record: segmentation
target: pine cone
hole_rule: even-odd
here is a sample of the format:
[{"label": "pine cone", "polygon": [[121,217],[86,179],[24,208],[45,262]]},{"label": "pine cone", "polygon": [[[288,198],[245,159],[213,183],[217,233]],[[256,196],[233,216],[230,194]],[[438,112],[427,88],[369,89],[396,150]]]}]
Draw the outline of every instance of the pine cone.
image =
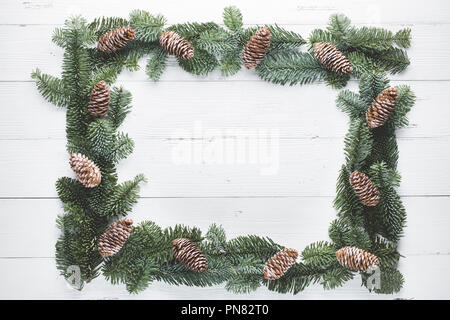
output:
[{"label": "pine cone", "polygon": [[314,54],[321,64],[331,71],[340,74],[347,74],[352,72],[353,70],[351,62],[332,44],[327,42],[318,42],[314,44]]},{"label": "pine cone", "polygon": [[98,42],[97,47],[98,50],[107,53],[111,53],[121,49],[127,45],[130,41],[134,39],[135,35],[135,30],[129,26],[125,26],[115,29],[111,30],[101,36]]},{"label": "pine cone", "polygon": [[160,35],[159,40],[161,46],[164,50],[170,54],[175,56],[181,59],[191,59],[194,55],[194,49],[188,41],[184,39],[181,35],[173,31],[166,31]]},{"label": "pine cone", "polygon": [[350,182],[355,192],[363,204],[367,206],[376,206],[380,199],[379,190],[366,174],[361,172],[355,171],[350,174]]},{"label": "pine cone", "polygon": [[91,161],[85,156],[79,153],[72,153],[70,157],[69,163],[72,169],[76,174],[78,179],[85,187],[90,188],[95,187],[100,184],[101,180],[101,174],[100,170],[95,163]]},{"label": "pine cone", "polygon": [[396,104],[396,100],[398,95],[398,92],[396,88],[391,87],[384,90],[380,93],[372,103],[372,106],[367,110],[366,115],[366,120],[369,127],[373,129],[382,126],[386,122],[394,108]]},{"label": "pine cone", "polygon": [[94,117],[101,118],[105,117],[108,111],[110,103],[110,91],[108,86],[105,81],[102,80],[95,84],[95,85],[91,92],[91,94],[88,109],[89,113]]},{"label": "pine cone", "polygon": [[351,270],[358,271],[365,271],[369,268],[373,266],[379,266],[379,259],[374,255],[361,249],[354,247],[347,246],[340,249],[336,252],[336,256],[340,264],[344,267]]},{"label": "pine cone", "polygon": [[270,31],[268,27],[264,27],[257,30],[254,35],[252,35],[250,39],[247,43],[243,50],[242,55],[242,60],[244,65],[247,69],[251,69],[255,67],[263,60],[267,53],[269,49],[271,36]]},{"label": "pine cone", "polygon": [[193,271],[198,272],[202,272],[206,270],[207,266],[207,262],[206,258],[196,244],[188,239],[184,238],[180,238],[173,240],[173,250],[175,259]]},{"label": "pine cone", "polygon": [[116,254],[123,246],[127,240],[134,228],[133,224],[133,220],[128,218],[124,218],[116,221],[112,224],[107,229],[100,237],[98,241],[98,248],[100,255],[104,258]]},{"label": "pine cone", "polygon": [[280,251],[267,261],[264,268],[264,278],[270,280],[274,280],[278,279],[286,273],[295,263],[298,256],[298,252],[294,249],[287,249],[287,248]]}]

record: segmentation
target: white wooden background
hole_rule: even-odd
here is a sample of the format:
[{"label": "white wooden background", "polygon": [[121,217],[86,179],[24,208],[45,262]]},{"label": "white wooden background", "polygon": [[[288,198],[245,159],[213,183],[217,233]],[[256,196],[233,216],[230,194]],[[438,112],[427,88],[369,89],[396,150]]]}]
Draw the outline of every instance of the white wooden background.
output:
[{"label": "white wooden background", "polygon": [[[450,107],[450,6],[448,0],[408,1],[374,0],[332,0],[246,1],[231,3],[227,1],[195,1],[21,0],[1,0],[0,5],[0,262],[0,298],[87,299],[145,298],[154,299],[189,299],[194,298],[221,299],[336,299],[449,298],[450,268],[450,166]],[[250,295],[235,295],[227,292],[220,286],[209,288],[177,287],[155,282],[140,295],[128,295],[124,286],[114,286],[99,278],[79,292],[69,288],[55,270],[54,245],[58,235],[54,218],[63,211],[54,186],[57,177],[71,174],[65,149],[65,111],[46,102],[40,97],[30,76],[31,69],[38,67],[50,74],[59,75],[62,57],[62,50],[51,43],[51,32],[70,15],[80,13],[89,20],[99,16],[125,16],[133,9],[138,8],[166,15],[170,24],[188,21],[221,21],[222,8],[232,3],[240,6],[247,24],[277,23],[307,36],[312,29],[325,26],[330,14],[340,12],[347,14],[355,24],[384,26],[395,31],[406,26],[412,28],[413,43],[409,53],[412,63],[407,72],[391,77],[393,84],[407,83],[417,94],[417,103],[410,115],[411,125],[399,132],[400,171],[404,178],[399,190],[408,212],[408,225],[400,249],[405,258],[401,259],[400,268],[406,279],[404,289],[398,294],[386,296],[371,294],[361,287],[359,277],[335,291],[323,291],[320,286],[313,286],[296,296],[271,293],[263,287]],[[346,116],[337,110],[334,101],[337,91],[320,84],[290,88],[260,82],[253,71],[242,71],[232,78],[223,79],[218,72],[203,78],[183,73],[173,60],[158,84],[147,81],[144,71],[123,74],[118,82],[133,93],[135,107],[122,128],[137,142],[134,154],[119,165],[120,179],[126,179],[142,171],[151,181],[142,188],[142,197],[131,215],[136,222],[149,218],[162,226],[184,223],[206,228],[213,222],[223,224],[230,237],[251,233],[270,236],[277,242],[300,250],[310,242],[327,238],[327,228],[335,213],[332,204],[338,170],[343,161],[343,137],[348,127]],[[174,165],[171,159],[172,148],[185,136],[176,136],[177,129],[192,130],[197,121],[203,126],[224,131],[229,128],[279,130],[279,170],[277,175],[261,175],[257,165]],[[206,137],[204,144],[212,143],[214,137]],[[356,90],[358,84],[353,81],[348,86]]]}]

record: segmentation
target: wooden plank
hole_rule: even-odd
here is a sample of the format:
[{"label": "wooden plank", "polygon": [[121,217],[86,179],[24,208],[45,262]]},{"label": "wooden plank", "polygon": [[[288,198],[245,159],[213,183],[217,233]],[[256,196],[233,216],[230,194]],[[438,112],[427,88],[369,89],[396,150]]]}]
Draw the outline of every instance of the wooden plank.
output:
[{"label": "wooden plank", "polygon": [[342,287],[332,290],[324,290],[320,285],[314,285],[297,295],[273,293],[262,287],[250,294],[237,295],[227,292],[222,285],[204,288],[196,288],[184,286],[172,286],[159,282],[152,283],[148,289],[137,295],[131,295],[126,292],[124,285],[111,285],[101,277],[96,279],[85,287],[81,292],[73,289],[57,274],[54,258],[8,259],[0,259],[0,279],[2,286],[0,293],[0,299],[156,299],[303,299],[393,299],[397,298],[410,299],[442,299],[448,296],[447,285],[450,281],[448,270],[450,255],[430,255],[428,256],[410,256],[403,259],[400,268],[406,280],[403,288],[399,293],[391,295],[379,295],[369,292],[361,286],[361,281],[359,276],[348,282]]},{"label": "wooden plank", "polygon": [[[3,47],[9,49],[2,52],[0,63],[0,81],[29,81],[31,71],[38,67],[44,72],[59,76],[61,70],[61,65],[63,50],[51,42],[51,36],[55,26],[37,26],[33,25],[15,26],[0,26],[0,41]],[[443,25],[435,24],[426,25],[414,24],[412,28],[412,47],[407,50],[412,62],[407,71],[397,75],[390,75],[391,80],[449,80],[450,68],[450,54],[447,49],[450,44],[450,24]],[[202,76],[195,76],[182,71],[173,57],[169,62],[168,67],[160,81],[253,81],[258,79],[254,70],[243,70],[234,76],[227,78],[222,77],[217,70],[206,77]],[[120,78],[127,81],[149,81],[145,73],[145,58],[140,62],[141,70],[134,73],[124,72]],[[288,29],[299,33],[307,39],[312,29],[325,27],[326,20],[321,25],[283,25]],[[378,25],[396,31],[405,26],[384,25]],[[302,50],[307,50],[304,45]]]},{"label": "wooden plank", "polygon": [[[338,92],[322,84],[317,84],[296,88],[277,86],[260,81],[248,83],[236,82],[187,82],[173,83],[165,82],[157,84],[138,82],[119,82],[133,94],[133,109],[121,129],[138,141],[145,139],[178,138],[190,138],[194,131],[202,130],[207,135],[229,135],[232,130],[236,136],[240,132],[249,134],[277,129],[280,138],[343,137],[348,130],[348,117],[335,106],[335,99]],[[0,83],[0,104],[5,107],[0,108],[0,139],[30,139],[34,140],[47,139],[65,139],[65,109],[58,108],[45,101],[38,93],[34,83],[9,83]],[[450,133],[450,109],[446,106],[450,98],[450,93],[447,89],[449,83],[439,81],[427,82],[416,81],[408,83],[417,95],[417,101],[409,115],[410,121],[409,127],[399,131],[399,138],[428,137],[448,137]],[[351,83],[348,88],[357,92],[357,83]],[[395,81],[392,85],[399,85],[404,83]],[[35,125],[38,118],[40,125]]]},{"label": "wooden plank", "polygon": [[[265,1],[263,5],[257,0],[249,0],[237,4],[243,13],[246,23],[259,24],[276,22],[293,24],[298,23],[326,23],[330,14],[341,12],[348,15],[357,23],[391,23],[396,24],[415,23],[448,23],[450,19],[450,12],[448,2],[444,0],[432,0],[425,2],[403,0],[399,1],[379,0],[360,1],[356,0],[323,0],[319,2],[312,0],[304,0],[300,2],[295,0],[285,0],[282,5],[276,2]],[[136,8],[143,9],[151,12],[163,14],[169,19],[169,23],[177,23],[187,21],[221,21],[222,9],[231,4],[228,0],[211,1],[207,2],[196,0],[192,1],[186,6],[175,0],[168,0],[159,3],[153,2],[147,3],[137,0],[116,3],[104,1],[72,0],[63,2],[48,0],[35,0],[19,1],[7,0],[0,3],[0,21],[4,24],[61,24],[67,16],[74,14],[80,14],[89,19],[100,16],[126,16],[132,10]]]},{"label": "wooden plank", "polygon": [[[237,146],[240,141],[232,137],[228,139],[194,140],[142,140],[137,142],[134,154],[118,165],[121,180],[131,178],[138,173],[144,173],[151,182],[143,186],[141,195],[147,197],[171,197],[276,196],[280,197],[317,196],[334,196],[336,176],[344,160],[342,138],[318,139],[276,139],[268,144],[264,139],[255,149],[231,148],[223,152],[218,149],[224,146]],[[2,152],[0,156],[0,174],[2,181],[0,188],[0,197],[55,197],[54,183],[59,176],[74,176],[68,165],[68,156],[64,149],[65,140],[2,140],[0,144]],[[400,157],[399,166],[403,179],[399,192],[403,195],[450,195],[450,186],[448,182],[450,171],[448,164],[450,159],[449,138],[411,139],[399,140]],[[245,151],[258,149],[261,155],[254,158],[246,157]]]},{"label": "wooden plank", "polygon": [[[241,235],[252,234],[264,235],[283,245],[301,250],[310,243],[321,240],[328,240],[328,228],[331,221],[337,216],[332,206],[333,197],[304,197],[300,198],[148,198],[140,199],[129,216],[137,223],[146,220],[151,220],[163,227],[173,226],[179,224],[199,226],[204,233],[212,223],[220,224],[226,229],[228,239]],[[63,214],[62,203],[57,199],[2,199],[0,203],[0,218],[8,223],[0,224],[0,243],[8,244],[0,247],[0,258],[41,257],[54,257],[54,246],[59,233],[55,224],[57,215]],[[450,245],[447,232],[450,226],[447,209],[450,204],[450,197],[403,197],[408,216],[405,234],[400,243],[400,252],[404,255],[450,254]]]}]

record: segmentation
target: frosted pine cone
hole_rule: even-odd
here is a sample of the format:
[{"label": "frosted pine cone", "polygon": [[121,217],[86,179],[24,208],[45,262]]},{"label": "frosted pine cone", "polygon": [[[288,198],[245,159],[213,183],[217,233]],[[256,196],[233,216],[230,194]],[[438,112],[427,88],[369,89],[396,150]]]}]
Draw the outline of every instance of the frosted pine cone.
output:
[{"label": "frosted pine cone", "polygon": [[350,176],[350,182],[355,192],[363,204],[367,206],[376,206],[380,199],[379,190],[366,174],[358,171],[353,171]]},{"label": "frosted pine cone", "polygon": [[194,55],[194,49],[189,42],[176,32],[172,31],[166,31],[160,35],[159,40],[161,46],[164,50],[170,54],[175,56],[181,59],[191,59]]},{"label": "frosted pine cone", "polygon": [[97,47],[98,50],[107,53],[111,53],[121,49],[125,47],[128,43],[134,39],[135,35],[135,30],[129,26],[125,26],[115,29],[111,30],[101,36],[98,42]]},{"label": "frosted pine cone", "polygon": [[336,252],[336,256],[340,264],[344,267],[351,270],[358,271],[365,271],[371,267],[379,265],[379,259],[374,255],[361,249],[354,247],[347,246],[340,249]]},{"label": "frosted pine cone", "polygon": [[247,43],[243,50],[242,55],[242,60],[244,65],[247,69],[251,69],[257,66],[265,57],[269,49],[271,36],[270,31],[268,27],[264,27],[257,30],[254,35],[252,35],[250,39]]},{"label": "frosted pine cone", "polygon": [[95,84],[95,85],[91,92],[91,94],[88,109],[89,113],[94,117],[101,118],[105,117],[109,109],[110,101],[110,91],[108,86],[105,81],[102,80]]},{"label": "frosted pine cone", "polygon": [[314,54],[321,64],[331,71],[340,74],[347,74],[352,72],[353,70],[351,62],[332,44],[327,42],[318,42],[314,44]]},{"label": "frosted pine cone", "polygon": [[372,106],[367,110],[366,115],[366,120],[369,127],[373,129],[382,126],[386,122],[394,108],[396,104],[396,100],[398,95],[398,92],[396,88],[391,87],[384,90],[380,93],[372,103]]},{"label": "frosted pine cone", "polygon": [[193,271],[198,272],[202,272],[206,270],[207,266],[207,262],[206,258],[196,244],[188,239],[184,238],[180,238],[173,240],[173,250],[175,259]]},{"label": "frosted pine cone", "polygon": [[72,169],[76,174],[78,179],[85,187],[90,188],[95,187],[100,184],[101,180],[101,174],[100,170],[95,163],[91,161],[85,156],[79,153],[72,153],[70,157],[69,163]]},{"label": "frosted pine cone", "polygon": [[100,255],[104,258],[115,254],[120,251],[123,246],[127,240],[134,228],[133,223],[133,219],[125,218],[120,220],[115,221],[100,237],[98,243],[98,248]]},{"label": "frosted pine cone", "polygon": [[264,268],[264,278],[270,280],[274,280],[278,279],[286,273],[295,263],[298,256],[298,252],[294,249],[289,249],[287,248],[280,251],[267,261]]}]

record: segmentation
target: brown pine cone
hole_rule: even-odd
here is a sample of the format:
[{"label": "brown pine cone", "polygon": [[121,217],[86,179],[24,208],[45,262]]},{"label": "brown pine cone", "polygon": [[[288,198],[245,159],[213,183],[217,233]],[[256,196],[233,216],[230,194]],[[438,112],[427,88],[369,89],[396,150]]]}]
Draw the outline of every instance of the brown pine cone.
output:
[{"label": "brown pine cone", "polygon": [[376,206],[380,199],[379,190],[366,174],[358,171],[355,171],[350,174],[350,182],[355,192],[363,204],[367,206]]},{"label": "brown pine cone", "polygon": [[120,251],[123,246],[127,240],[134,228],[133,224],[133,220],[128,218],[124,218],[116,221],[112,224],[107,229],[100,237],[98,241],[98,250],[100,254],[103,258],[113,255]]},{"label": "brown pine cone", "polygon": [[268,27],[262,27],[256,31],[254,35],[252,35],[250,39],[247,43],[243,50],[242,55],[242,60],[244,65],[247,69],[251,69],[257,66],[265,57],[269,49],[271,36],[270,31]]},{"label": "brown pine cone", "polygon": [[92,116],[97,118],[101,118],[105,117],[109,109],[110,101],[110,91],[108,86],[105,81],[102,80],[95,84],[92,90],[88,107],[88,111]]},{"label": "brown pine cone", "polygon": [[98,50],[107,53],[111,53],[121,49],[125,47],[128,43],[134,39],[135,35],[135,30],[129,26],[125,26],[115,29],[111,30],[101,36],[98,42],[97,47]]},{"label": "brown pine cone", "polygon": [[194,49],[188,41],[184,39],[181,35],[173,31],[166,31],[160,35],[159,40],[161,46],[164,50],[170,54],[175,56],[181,59],[191,59],[194,55]]},{"label": "brown pine cone", "polygon": [[286,273],[295,263],[298,256],[298,252],[294,249],[289,249],[287,248],[280,251],[267,261],[264,268],[264,278],[270,280],[274,280],[278,279]]},{"label": "brown pine cone", "polygon": [[379,266],[379,259],[374,255],[361,249],[354,247],[347,246],[340,249],[336,252],[336,256],[340,264],[344,267],[351,270],[358,271],[365,271],[369,268],[373,266]]},{"label": "brown pine cone", "polygon": [[206,258],[196,244],[188,239],[184,238],[179,238],[174,240],[173,241],[173,250],[175,259],[193,271],[198,272],[204,272],[207,267],[207,262]]},{"label": "brown pine cone", "polygon": [[85,187],[90,188],[95,187],[99,185],[101,181],[101,174],[100,170],[95,163],[91,161],[85,156],[79,153],[72,153],[70,157],[69,163],[72,169],[76,174],[78,179]]},{"label": "brown pine cone", "polygon": [[382,91],[375,99],[372,103],[372,106],[367,110],[366,115],[366,120],[369,127],[373,129],[382,126],[386,122],[394,108],[396,104],[396,100],[398,95],[398,92],[396,88],[391,87]]},{"label": "brown pine cone", "polygon": [[347,74],[352,72],[353,70],[351,62],[332,44],[327,42],[318,42],[314,44],[314,54],[321,64],[331,71],[340,74]]}]

